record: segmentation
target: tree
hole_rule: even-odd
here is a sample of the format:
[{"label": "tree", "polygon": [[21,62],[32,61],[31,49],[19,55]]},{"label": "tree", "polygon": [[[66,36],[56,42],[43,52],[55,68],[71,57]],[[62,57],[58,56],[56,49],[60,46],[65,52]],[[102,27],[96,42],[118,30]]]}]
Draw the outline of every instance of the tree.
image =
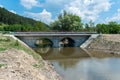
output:
[{"label": "tree", "polygon": [[89,30],[90,29],[89,31],[94,32],[96,31],[96,29],[94,25],[94,23],[91,19],[89,22],[89,28],[90,26]]},{"label": "tree", "polygon": [[116,22],[110,21],[112,22],[110,22],[107,24],[97,24],[96,27],[98,33],[104,33],[111,34],[115,34],[120,33],[120,24],[119,24]]},{"label": "tree", "polygon": [[115,34],[115,33],[119,33],[120,29],[120,27],[117,22],[115,22],[111,21],[111,23],[110,21],[108,25],[109,27],[109,32]]},{"label": "tree", "polygon": [[34,27],[33,26],[34,31],[48,31],[49,30],[48,25],[47,27],[44,23],[40,22],[37,22]]},{"label": "tree", "polygon": [[109,32],[109,28],[107,24],[97,24],[96,27],[97,32],[99,33],[103,33],[108,34]]},{"label": "tree", "polygon": [[90,31],[90,28],[88,23],[85,23],[85,31]]},{"label": "tree", "polygon": [[65,11],[62,12],[64,13],[62,13],[58,16],[58,20],[55,21],[50,24],[50,25],[52,29],[53,30],[66,31],[80,31],[82,28],[81,18],[78,16],[74,14],[69,13]]}]

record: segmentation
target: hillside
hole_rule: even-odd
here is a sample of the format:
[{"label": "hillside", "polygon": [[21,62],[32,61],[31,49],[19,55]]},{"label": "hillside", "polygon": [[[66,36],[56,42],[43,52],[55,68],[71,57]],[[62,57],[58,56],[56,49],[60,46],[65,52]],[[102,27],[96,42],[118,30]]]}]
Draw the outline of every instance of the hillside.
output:
[{"label": "hillside", "polygon": [[[33,20],[33,19],[21,16],[17,14],[15,14],[11,12],[10,13],[7,9],[3,8],[0,7],[0,31],[41,31],[48,30],[48,25],[40,21]],[[3,25],[4,23],[5,25],[6,26]]]}]

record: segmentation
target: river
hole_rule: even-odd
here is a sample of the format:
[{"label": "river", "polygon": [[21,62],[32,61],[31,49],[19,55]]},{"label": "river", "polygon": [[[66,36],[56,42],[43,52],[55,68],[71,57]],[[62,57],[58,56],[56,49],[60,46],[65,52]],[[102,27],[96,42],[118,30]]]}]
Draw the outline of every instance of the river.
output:
[{"label": "river", "polygon": [[106,52],[95,51],[89,50],[85,50],[78,47],[67,47],[63,48],[47,48],[35,49],[41,56],[42,54],[43,59],[44,59],[51,62],[53,66],[54,66],[56,71],[61,75],[62,79],[63,80],[120,80],[120,55],[111,54]]}]

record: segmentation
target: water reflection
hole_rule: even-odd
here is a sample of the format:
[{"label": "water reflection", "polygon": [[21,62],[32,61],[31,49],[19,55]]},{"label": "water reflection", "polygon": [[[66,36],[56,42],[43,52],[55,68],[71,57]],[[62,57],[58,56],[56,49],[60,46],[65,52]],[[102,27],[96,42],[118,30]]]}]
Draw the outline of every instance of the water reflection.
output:
[{"label": "water reflection", "polygon": [[[95,60],[88,58],[90,59],[86,58],[88,59],[82,59],[77,61],[77,64],[71,67],[63,68],[64,67],[60,65],[59,62],[60,61],[51,61],[52,63],[55,67],[55,68],[63,78],[63,80],[119,80],[120,78],[119,73],[120,75],[120,59],[116,60],[116,64],[115,62],[114,64],[112,63],[114,59],[117,59],[115,58],[101,59],[94,59],[97,61],[93,61]],[[64,61],[60,63],[64,63],[65,62],[70,64],[71,62],[72,61]],[[72,65],[68,65],[70,66]],[[74,60],[73,61],[74,63]]]},{"label": "water reflection", "polygon": [[[110,58],[98,59],[97,60],[92,62],[92,65],[91,65],[87,67],[88,69],[88,73],[87,73],[89,80],[119,80],[120,78],[119,73],[120,75],[120,67],[119,69],[120,65],[120,58],[118,58],[112,57],[114,58]],[[115,61],[113,64],[114,59]]]},{"label": "water reflection", "polygon": [[51,48],[53,44],[52,41],[46,38],[41,38],[37,40],[36,41],[35,43],[36,47],[35,51],[42,54],[46,54],[51,51],[50,47]]},{"label": "water reflection", "polygon": [[82,49],[78,47],[75,48],[71,47],[65,47],[61,49],[57,48],[49,48],[49,50],[44,52],[47,52],[43,54],[41,48],[34,48],[34,50],[40,54],[41,56],[42,54],[43,59],[48,60],[56,60],[63,59],[61,60],[65,59],[69,59],[74,58],[72,59],[76,58],[75,59],[82,57],[81,58],[85,57],[89,57],[89,55]]},{"label": "water reflection", "polygon": [[69,63],[66,59],[66,61],[59,60],[57,61],[60,67],[61,67],[65,70],[70,69],[68,68],[73,68],[78,64],[79,60],[76,59],[76,60],[69,59]]},{"label": "water reflection", "polygon": [[[65,47],[63,48],[59,48],[59,53],[63,55],[68,57],[69,56],[73,54],[74,54],[75,50],[74,48],[69,47]],[[66,53],[66,51],[67,51],[67,52]]]},{"label": "water reflection", "polygon": [[[88,50],[89,54],[84,50],[80,48],[76,47],[72,48],[73,47],[67,47],[63,48],[60,48],[62,49],[56,48],[50,48],[50,49],[46,54],[38,53],[42,55],[43,59],[48,60],[53,64],[57,72],[62,76],[63,80],[119,80],[120,78],[119,73],[120,75],[120,55],[117,55],[117,58],[115,55],[101,52],[93,51],[89,51]],[[92,55],[92,59],[91,57]]]}]

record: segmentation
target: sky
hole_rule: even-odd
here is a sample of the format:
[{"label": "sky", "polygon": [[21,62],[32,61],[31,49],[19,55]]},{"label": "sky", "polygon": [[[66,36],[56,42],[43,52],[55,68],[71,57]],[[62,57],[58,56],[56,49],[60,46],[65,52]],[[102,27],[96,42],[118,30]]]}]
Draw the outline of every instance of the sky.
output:
[{"label": "sky", "polygon": [[91,19],[95,24],[102,23],[108,23],[110,21],[115,21],[119,23],[120,23],[120,0],[0,0],[0,7],[3,7],[12,12],[19,15],[35,19],[36,20],[45,22],[46,24],[50,24],[48,23],[52,22],[57,19],[57,16],[64,10],[65,10],[70,13],[75,14],[81,17],[81,19],[83,23],[88,23]]}]

